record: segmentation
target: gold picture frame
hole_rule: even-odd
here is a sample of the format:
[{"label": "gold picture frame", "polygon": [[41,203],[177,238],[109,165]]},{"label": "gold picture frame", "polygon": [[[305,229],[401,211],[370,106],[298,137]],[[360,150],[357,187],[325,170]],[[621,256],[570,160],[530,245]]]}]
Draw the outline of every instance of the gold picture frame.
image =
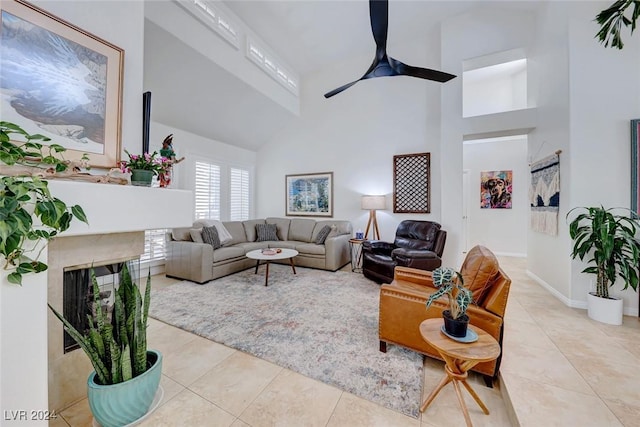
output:
[{"label": "gold picture frame", "polygon": [[63,157],[68,160],[79,160],[84,154],[88,154],[90,166],[105,168],[116,167],[120,159],[124,50],[34,5],[22,0],[3,0],[0,11],[0,90],[2,102],[2,120],[16,123],[31,134],[41,134],[51,138],[51,143],[66,147]]}]

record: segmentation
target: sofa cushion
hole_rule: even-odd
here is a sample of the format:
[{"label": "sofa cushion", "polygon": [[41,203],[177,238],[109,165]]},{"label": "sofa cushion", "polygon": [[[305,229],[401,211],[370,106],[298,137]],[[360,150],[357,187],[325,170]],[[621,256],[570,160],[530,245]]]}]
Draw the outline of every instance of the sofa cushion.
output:
[{"label": "sofa cushion", "polygon": [[291,219],[287,218],[279,218],[269,217],[265,219],[267,224],[276,224],[277,230],[278,239],[283,241],[288,240],[288,236]]},{"label": "sofa cushion", "polygon": [[336,229],[336,227],[334,226],[324,225],[322,228],[317,234],[314,240],[316,244],[324,244],[326,239],[332,231],[332,229]]},{"label": "sofa cushion", "polygon": [[257,237],[255,241],[257,242],[270,241],[279,241],[277,234],[277,228],[276,224],[257,224],[255,225]]},{"label": "sofa cushion", "polygon": [[199,219],[194,222],[194,227],[201,227],[199,226],[205,227],[216,226],[220,240],[222,245],[226,244],[233,238],[227,229],[221,221],[212,219]]},{"label": "sofa cushion", "polygon": [[256,219],[254,220],[247,220],[242,222],[244,227],[246,237],[246,241],[253,242],[257,241],[256,226],[259,224],[265,224],[265,219]]},{"label": "sofa cushion", "polygon": [[295,218],[291,220],[289,231],[288,240],[292,240],[304,242],[312,242],[312,236],[314,228],[316,225],[316,221],[312,219],[307,219]]},{"label": "sofa cushion", "polygon": [[173,240],[178,241],[191,241],[190,230],[189,228],[174,228],[171,233],[172,237]]},{"label": "sofa cushion", "polygon": [[219,237],[217,228],[213,226],[208,227],[202,227],[202,240],[206,243],[210,244],[214,249],[218,249],[222,246]]},{"label": "sofa cushion", "polygon": [[326,251],[326,247],[323,245],[318,245],[314,243],[298,243],[295,248],[300,254],[315,255],[325,255]]},{"label": "sofa cushion", "polygon": [[245,256],[245,252],[244,248],[238,247],[222,247],[214,251],[213,257],[213,261],[216,262],[228,260]]},{"label": "sofa cushion", "polygon": [[232,237],[231,240],[223,244],[223,246],[231,246],[240,243],[246,242],[248,241],[246,237],[245,229],[242,221],[230,221],[228,222],[224,222],[224,225],[229,232]]},{"label": "sofa cushion", "polygon": [[204,243],[202,236],[202,229],[200,228],[194,228],[189,230],[190,236],[192,241],[196,243]]},{"label": "sofa cushion", "polygon": [[499,271],[499,264],[494,254],[489,250],[483,246],[477,245],[469,251],[461,268],[460,272],[463,277],[464,285],[471,290],[473,296],[473,300],[477,305],[481,305]]}]

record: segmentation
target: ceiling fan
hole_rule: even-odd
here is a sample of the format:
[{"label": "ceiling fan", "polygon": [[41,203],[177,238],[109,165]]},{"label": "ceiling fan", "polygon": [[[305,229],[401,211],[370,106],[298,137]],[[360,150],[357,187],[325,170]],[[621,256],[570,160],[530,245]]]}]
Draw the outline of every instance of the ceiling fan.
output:
[{"label": "ceiling fan", "polygon": [[365,74],[359,79],[337,88],[325,94],[325,98],[329,98],[347,89],[362,80],[378,77],[403,75],[425,79],[444,83],[456,77],[457,76],[445,72],[429,69],[410,66],[403,63],[387,55],[386,51],[388,23],[388,0],[370,0],[369,4],[371,25],[374,39],[376,43],[376,54],[373,62]]}]

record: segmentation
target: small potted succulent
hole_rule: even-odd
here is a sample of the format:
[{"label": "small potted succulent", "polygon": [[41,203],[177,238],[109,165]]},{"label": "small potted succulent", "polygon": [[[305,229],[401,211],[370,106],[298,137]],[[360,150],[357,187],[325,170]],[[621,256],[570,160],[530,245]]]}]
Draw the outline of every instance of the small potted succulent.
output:
[{"label": "small potted succulent", "polygon": [[432,272],[433,284],[438,290],[430,295],[426,303],[427,310],[433,302],[444,295],[447,295],[448,301],[449,309],[443,311],[444,324],[445,330],[450,336],[462,338],[466,336],[469,318],[466,312],[469,305],[473,300],[471,291],[464,287],[463,277],[459,272],[452,268],[448,267],[439,267]]}]

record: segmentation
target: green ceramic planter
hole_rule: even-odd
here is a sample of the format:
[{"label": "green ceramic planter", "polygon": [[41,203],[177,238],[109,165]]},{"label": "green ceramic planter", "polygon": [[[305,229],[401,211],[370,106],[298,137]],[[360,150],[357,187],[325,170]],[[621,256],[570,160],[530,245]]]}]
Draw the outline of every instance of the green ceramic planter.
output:
[{"label": "green ceramic planter", "polygon": [[149,170],[145,170],[133,169],[131,176],[131,184],[135,186],[143,186],[150,187],[155,172]]},{"label": "green ceramic planter", "polygon": [[155,350],[147,350],[147,362],[153,365],[144,373],[125,382],[111,385],[100,385],[95,382],[95,371],[88,377],[88,401],[95,420],[103,427],[120,427],[130,424],[144,416],[148,411],[153,401],[160,383],[162,370],[162,354]]}]

